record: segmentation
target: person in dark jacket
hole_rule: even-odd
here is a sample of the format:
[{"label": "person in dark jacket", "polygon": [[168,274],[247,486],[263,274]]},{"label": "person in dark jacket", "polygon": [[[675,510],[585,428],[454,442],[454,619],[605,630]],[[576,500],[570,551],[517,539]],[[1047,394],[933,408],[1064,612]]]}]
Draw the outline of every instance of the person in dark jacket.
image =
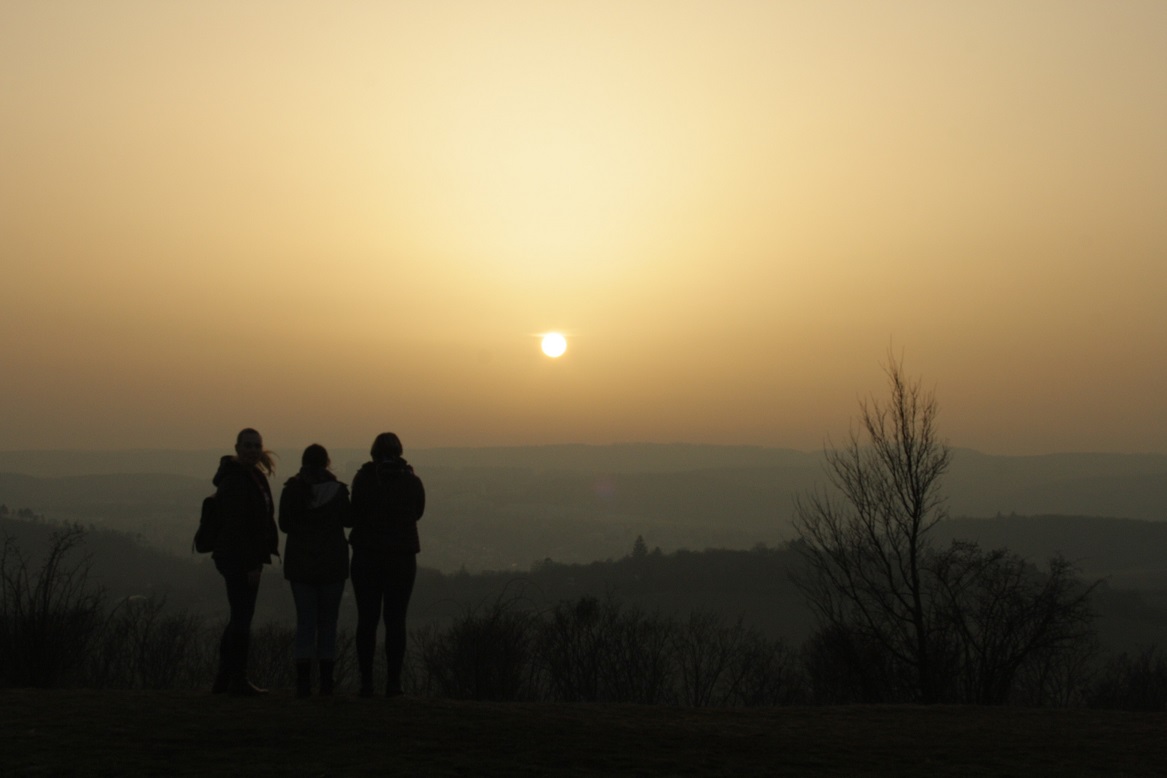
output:
[{"label": "person in dark jacket", "polygon": [[337,629],[340,604],[349,571],[349,551],[343,528],[351,526],[351,509],[348,489],[329,469],[331,463],[327,450],[319,444],[312,444],[303,451],[301,471],[285,483],[279,503],[279,527],[287,536],[284,551],[284,576],[291,584],[297,617],[294,653],[297,677],[297,696],[308,697],[311,689],[311,669],[313,657],[319,661],[319,694],[327,696],[333,693]]},{"label": "person in dark jacket", "polygon": [[261,435],[255,429],[247,428],[238,433],[233,456],[223,456],[213,480],[222,521],[212,554],[216,568],[225,579],[230,614],[220,642],[220,666],[212,691],[251,696],[266,693],[248,680],[247,671],[251,627],[263,565],[270,563],[273,555],[278,556],[278,534],[274,517],[274,508],[268,477],[275,471],[271,453],[264,449]]},{"label": "person in dark jacket", "polygon": [[403,694],[401,676],[406,644],[406,615],[416,576],[417,567],[416,556],[420,550],[417,523],[425,510],[425,491],[422,483],[403,456],[403,447],[397,435],[387,432],[377,436],[371,448],[371,460],[363,465],[353,479],[352,501],[353,524],[349,540],[353,550],[351,576],[358,612],[356,644],[361,680],[360,695],[368,697],[374,694],[373,664],[378,624],[383,617],[385,627],[385,652],[387,660],[386,697]]}]

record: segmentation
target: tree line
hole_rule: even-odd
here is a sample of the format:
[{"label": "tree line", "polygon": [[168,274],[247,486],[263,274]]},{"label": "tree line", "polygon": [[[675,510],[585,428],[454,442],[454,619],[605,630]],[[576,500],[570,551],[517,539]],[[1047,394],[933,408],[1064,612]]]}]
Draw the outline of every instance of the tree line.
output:
[{"label": "tree line", "polygon": [[[982,704],[1159,706],[1167,702],[1167,669],[1159,649],[1102,659],[1091,600],[1100,582],[1081,581],[1071,563],[1055,555],[1044,569],[1005,549],[985,549],[965,539],[942,545],[933,538],[945,515],[942,482],[952,454],[938,434],[936,397],[905,377],[899,361],[887,364],[890,398],[861,403],[860,418],[844,445],[826,451],[828,487],[801,497],[795,505],[797,538],[783,553],[800,561],[789,572],[816,619],[809,638],[797,647],[713,609],[666,613],[630,604],[617,595],[576,594],[553,602],[527,596],[521,587],[412,630],[407,684],[414,693],[473,699],[628,702],[707,706],[908,702]],[[129,597],[112,604],[88,583],[88,561],[71,559],[85,532],[77,526],[57,529],[38,568],[7,537],[0,560],[0,670],[7,685],[151,688],[197,688],[208,682],[218,628],[185,611],[169,611],[158,597]],[[272,624],[256,635],[257,677],[270,686],[289,686],[292,630]],[[636,581],[648,576],[661,555],[638,538],[624,566]],[[342,688],[351,666],[351,639],[344,633],[336,673]],[[531,576],[555,568],[548,559]]]},{"label": "tree line", "polygon": [[[792,645],[718,612],[666,613],[631,604],[616,596],[581,595],[548,605],[518,584],[443,621],[432,621],[412,630],[405,682],[409,694],[461,699],[556,702],[598,702],[727,707],[886,702],[916,699],[911,678],[897,676],[894,655],[881,653],[877,645],[825,626],[801,645]],[[146,595],[111,600],[88,581],[87,559],[79,553],[85,530],[75,526],[56,529],[47,555],[32,561],[8,538],[0,558],[0,679],[4,686],[206,690],[214,673],[220,624]],[[950,702],[1161,709],[1167,701],[1167,657],[1156,647],[1103,660],[1084,642],[1079,652],[1042,652],[999,681],[1008,694],[989,700],[979,684],[989,660],[962,668],[941,699]],[[294,629],[270,622],[253,634],[253,670],[257,681],[274,688],[291,688],[294,680],[291,658]],[[355,654],[350,630],[341,630],[336,672],[339,691],[356,689]]]}]

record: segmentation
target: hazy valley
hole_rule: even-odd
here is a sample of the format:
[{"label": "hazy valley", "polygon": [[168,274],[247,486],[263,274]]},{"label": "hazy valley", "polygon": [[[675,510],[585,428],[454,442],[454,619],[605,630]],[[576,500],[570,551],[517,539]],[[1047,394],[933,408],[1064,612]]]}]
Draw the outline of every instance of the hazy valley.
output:
[{"label": "hazy valley", "polygon": [[[444,618],[497,597],[523,597],[544,607],[584,594],[610,594],[653,609],[716,611],[797,643],[810,631],[810,616],[788,577],[790,523],[795,497],[824,484],[820,454],[762,448],[642,445],[601,447],[584,446],[416,451],[411,458],[428,487],[429,503],[422,525],[422,570],[411,618],[415,623]],[[1097,596],[1108,608],[1101,630],[1118,646],[1167,641],[1167,569],[1160,550],[1167,546],[1167,456],[1057,455],[1038,457],[998,457],[960,450],[945,484],[950,517],[937,528],[937,539],[968,538],[986,547],[1007,547],[1040,564],[1057,552],[1076,563],[1084,577],[1108,580]],[[89,533],[95,578],[116,594],[155,593],[174,605],[212,614],[222,607],[220,583],[207,558],[190,552],[199,500],[208,493],[218,452],[112,452],[108,453],[0,453],[0,502],[8,511],[4,530],[36,548],[56,523],[74,522],[103,531]],[[290,620],[290,598],[276,564],[261,594],[261,618]],[[346,481],[363,459],[361,451],[333,451],[337,473]],[[628,559],[638,536],[652,553],[636,567]],[[272,485],[278,490],[296,457],[286,454]]]},{"label": "hazy valley", "polygon": [[[825,485],[821,453],[762,448],[673,445],[622,445],[418,450],[409,456],[426,484],[429,502],[422,528],[423,565],[443,571],[526,570],[540,560],[579,563],[623,557],[638,536],[666,552],[711,548],[748,549],[760,543],[775,547],[790,539],[795,497]],[[1038,558],[1058,550],[1093,574],[1142,574],[1108,557],[1110,533],[1144,535],[1164,528],[1144,526],[1167,519],[1167,455],[1066,454],[1028,457],[993,456],[958,449],[943,488],[948,497],[949,532],[970,532],[990,546],[1002,544]],[[13,510],[27,508],[51,521],[90,524],[139,536],[147,545],[187,557],[200,499],[211,491],[210,477],[222,452],[134,452],[0,452],[0,503]],[[363,450],[333,450],[334,470],[347,482],[365,457]],[[1082,522],[1024,521],[1017,517],[1090,517],[1127,520],[1102,529]],[[299,452],[283,452],[272,490],[294,473]],[[1130,545],[1146,549],[1145,538]],[[1151,557],[1137,564],[1154,565]]]}]

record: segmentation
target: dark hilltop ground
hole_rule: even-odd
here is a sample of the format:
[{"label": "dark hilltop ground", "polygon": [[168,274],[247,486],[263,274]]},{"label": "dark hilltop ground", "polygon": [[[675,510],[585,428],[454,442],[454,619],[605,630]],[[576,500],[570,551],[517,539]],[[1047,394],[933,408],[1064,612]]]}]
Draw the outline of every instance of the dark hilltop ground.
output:
[{"label": "dark hilltop ground", "polygon": [[1066,709],[892,706],[865,706],[718,710],[614,705],[488,703],[425,699],[360,699],[350,696],[296,700],[285,690],[257,699],[229,698],[194,692],[161,692],[0,690],[0,773],[17,776],[170,775],[329,776],[372,775],[603,776],[617,775],[742,776],[1136,776],[1167,775],[1167,714]]}]

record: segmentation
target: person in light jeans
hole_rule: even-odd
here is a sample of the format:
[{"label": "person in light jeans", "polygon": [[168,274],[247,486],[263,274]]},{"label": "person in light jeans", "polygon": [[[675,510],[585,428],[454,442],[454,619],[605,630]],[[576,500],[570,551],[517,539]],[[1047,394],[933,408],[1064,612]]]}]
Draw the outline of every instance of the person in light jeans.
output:
[{"label": "person in light jeans", "polygon": [[319,693],[324,696],[333,694],[337,628],[340,604],[349,572],[348,546],[344,530],[351,525],[351,509],[348,489],[330,470],[330,460],[327,450],[319,444],[312,444],[303,451],[301,470],[285,483],[279,505],[279,527],[287,536],[284,553],[284,573],[291,586],[296,609],[296,635],[294,649],[297,697],[305,697],[311,694],[311,674],[313,659],[317,660],[319,669]]}]

